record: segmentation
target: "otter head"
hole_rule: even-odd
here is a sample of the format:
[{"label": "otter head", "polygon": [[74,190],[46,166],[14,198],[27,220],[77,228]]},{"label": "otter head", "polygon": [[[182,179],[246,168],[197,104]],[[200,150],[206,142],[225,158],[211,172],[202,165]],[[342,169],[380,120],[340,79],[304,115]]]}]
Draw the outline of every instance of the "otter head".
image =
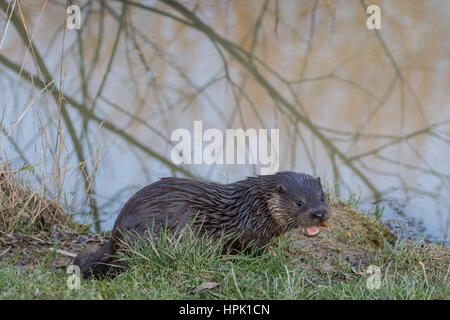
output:
[{"label": "otter head", "polygon": [[327,201],[327,197],[323,190],[321,183],[320,178],[315,178],[309,175],[292,172],[281,172],[274,175],[273,179],[271,184],[274,190],[272,192],[268,201],[269,210],[271,215],[283,231],[288,231],[295,228],[301,228],[303,234],[310,237],[315,236],[319,233],[320,227],[328,227],[328,220],[330,219],[332,210]]}]

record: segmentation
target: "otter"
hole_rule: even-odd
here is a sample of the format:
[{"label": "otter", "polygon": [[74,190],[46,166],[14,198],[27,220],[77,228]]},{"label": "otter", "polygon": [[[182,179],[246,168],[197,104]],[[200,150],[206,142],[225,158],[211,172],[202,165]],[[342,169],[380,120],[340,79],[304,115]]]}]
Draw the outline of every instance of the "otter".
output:
[{"label": "otter", "polygon": [[308,174],[284,171],[269,175],[260,175],[228,184],[221,184],[174,177],[164,178],[141,189],[128,200],[120,212],[113,227],[111,237],[103,246],[95,250],[87,249],[76,256],[74,264],[79,266],[82,274],[85,278],[90,276],[99,277],[113,271],[121,271],[127,265],[116,256],[124,242],[125,236],[127,241],[137,241],[159,234],[164,228],[178,232],[188,225],[204,234],[208,234],[213,240],[223,236],[231,240],[224,245],[224,251],[231,250],[257,251],[264,248],[271,239],[299,227],[305,236],[312,237],[318,235],[320,227],[327,227],[332,211],[322,187],[320,178],[315,178]]}]

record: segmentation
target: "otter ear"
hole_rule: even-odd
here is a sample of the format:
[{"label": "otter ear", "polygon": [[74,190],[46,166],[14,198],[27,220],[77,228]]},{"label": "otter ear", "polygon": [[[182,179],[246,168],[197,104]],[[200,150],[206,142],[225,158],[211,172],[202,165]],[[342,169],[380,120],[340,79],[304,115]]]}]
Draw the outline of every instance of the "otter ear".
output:
[{"label": "otter ear", "polygon": [[282,193],[284,193],[286,191],[283,185],[279,184],[276,186],[276,191],[281,194]]}]

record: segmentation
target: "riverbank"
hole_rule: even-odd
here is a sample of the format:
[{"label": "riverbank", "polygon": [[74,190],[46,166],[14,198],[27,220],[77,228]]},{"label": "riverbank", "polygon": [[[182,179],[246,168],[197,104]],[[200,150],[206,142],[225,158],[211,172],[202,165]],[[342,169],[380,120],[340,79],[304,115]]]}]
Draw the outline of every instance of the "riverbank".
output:
[{"label": "riverbank", "polygon": [[130,250],[127,256],[131,268],[113,279],[91,280],[81,280],[79,288],[70,289],[67,284],[69,275],[65,272],[74,255],[87,246],[99,245],[105,241],[107,234],[96,234],[89,231],[89,226],[75,223],[58,204],[46,199],[38,192],[30,190],[11,177],[3,174],[0,178],[0,220],[0,299],[228,299],[450,299],[449,276],[450,249],[445,246],[417,241],[398,240],[389,230],[376,219],[356,210],[354,203],[345,203],[330,195],[335,210],[329,229],[323,229],[316,238],[307,238],[295,231],[274,240],[262,256],[237,255],[223,256],[218,248],[207,243],[193,245],[193,240],[159,239],[158,246],[146,246],[138,251]]}]

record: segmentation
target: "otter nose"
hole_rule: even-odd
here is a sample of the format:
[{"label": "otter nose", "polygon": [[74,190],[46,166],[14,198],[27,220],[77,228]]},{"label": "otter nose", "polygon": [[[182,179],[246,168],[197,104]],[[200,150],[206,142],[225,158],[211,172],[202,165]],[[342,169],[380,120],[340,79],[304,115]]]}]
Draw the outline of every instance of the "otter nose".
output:
[{"label": "otter nose", "polygon": [[313,216],[317,218],[321,218],[325,215],[324,214],[323,210],[317,209],[316,208],[313,212]]}]

